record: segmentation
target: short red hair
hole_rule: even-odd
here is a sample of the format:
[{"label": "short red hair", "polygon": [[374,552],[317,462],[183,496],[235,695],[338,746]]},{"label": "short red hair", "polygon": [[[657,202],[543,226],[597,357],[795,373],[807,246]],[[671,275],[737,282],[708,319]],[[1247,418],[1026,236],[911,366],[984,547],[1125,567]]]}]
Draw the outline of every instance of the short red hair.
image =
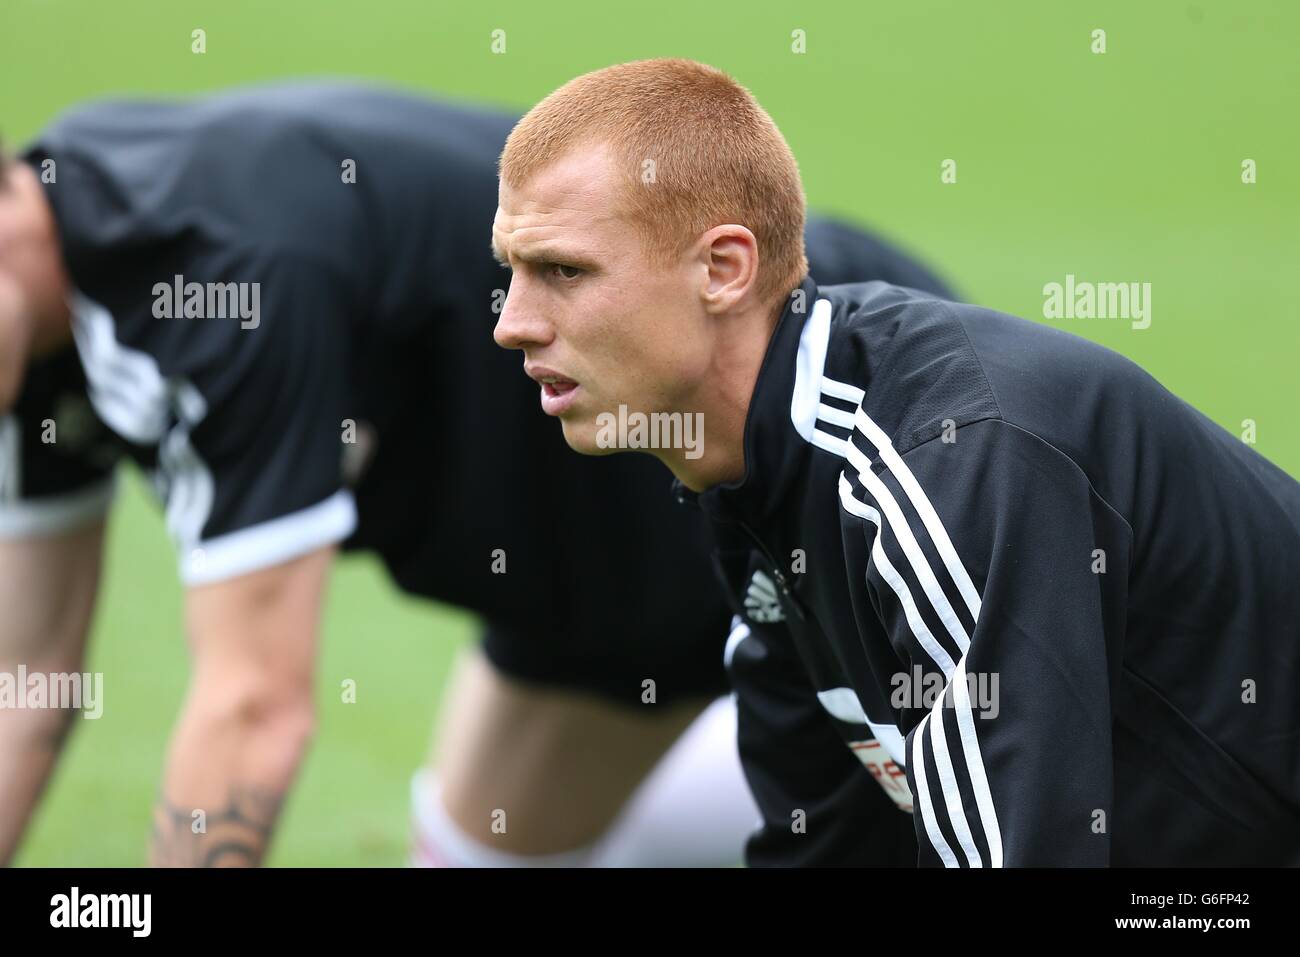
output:
[{"label": "short red hair", "polygon": [[759,253],[758,295],[764,302],[786,296],[808,271],[803,238],[806,204],[796,161],[780,131],[749,91],[719,69],[686,59],[655,59],[615,65],[577,77],[550,94],[525,115],[510,134],[500,160],[500,177],[515,189],[577,147],[604,144],[625,169],[626,213],[638,229],[652,259],[666,261],[713,226],[731,223],[745,226],[756,236]]}]

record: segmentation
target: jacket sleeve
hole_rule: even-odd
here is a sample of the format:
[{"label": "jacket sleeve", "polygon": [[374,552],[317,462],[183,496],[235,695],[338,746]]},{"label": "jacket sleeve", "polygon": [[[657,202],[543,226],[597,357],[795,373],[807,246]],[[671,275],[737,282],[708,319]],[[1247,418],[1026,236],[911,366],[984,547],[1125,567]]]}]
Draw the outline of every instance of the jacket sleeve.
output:
[{"label": "jacket sleeve", "polygon": [[982,420],[898,455],[883,432],[860,411],[839,488],[845,536],[859,536],[861,563],[853,567],[855,611],[866,638],[883,624],[903,671],[890,677],[892,700],[906,734],[906,775],[915,800],[914,822],[922,866],[1103,866],[1109,862],[1112,802],[1110,671],[1123,630],[1131,532],[1072,460],[1040,438],[998,419]]},{"label": "jacket sleeve", "polygon": [[909,816],[901,812],[850,750],[820,703],[784,624],[751,624],[737,618],[729,644],[728,667],[737,694],[739,751],[745,774],[761,813],[761,824],[746,845],[746,863],[751,866],[916,866],[916,842]]}]

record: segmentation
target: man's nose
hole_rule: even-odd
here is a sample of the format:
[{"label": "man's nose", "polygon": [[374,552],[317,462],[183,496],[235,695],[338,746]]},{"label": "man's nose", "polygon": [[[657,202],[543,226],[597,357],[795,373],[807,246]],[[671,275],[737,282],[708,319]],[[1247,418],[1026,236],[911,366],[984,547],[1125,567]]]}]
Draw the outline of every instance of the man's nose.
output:
[{"label": "man's nose", "polygon": [[500,347],[508,349],[523,349],[533,346],[548,344],[553,334],[548,324],[531,305],[516,278],[511,284],[494,330],[494,340]]}]

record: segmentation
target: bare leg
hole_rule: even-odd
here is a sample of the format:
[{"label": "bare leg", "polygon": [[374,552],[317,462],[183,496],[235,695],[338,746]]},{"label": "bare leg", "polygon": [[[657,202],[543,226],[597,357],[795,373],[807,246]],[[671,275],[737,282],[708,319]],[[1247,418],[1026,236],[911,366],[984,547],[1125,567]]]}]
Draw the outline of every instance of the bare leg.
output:
[{"label": "bare leg", "polygon": [[442,717],[437,771],[444,808],[463,835],[490,849],[519,856],[558,855],[588,847],[606,832],[649,772],[709,702],[704,699],[667,706],[646,704],[643,712],[611,704],[598,697],[522,684],[499,673],[476,648],[460,661]]}]

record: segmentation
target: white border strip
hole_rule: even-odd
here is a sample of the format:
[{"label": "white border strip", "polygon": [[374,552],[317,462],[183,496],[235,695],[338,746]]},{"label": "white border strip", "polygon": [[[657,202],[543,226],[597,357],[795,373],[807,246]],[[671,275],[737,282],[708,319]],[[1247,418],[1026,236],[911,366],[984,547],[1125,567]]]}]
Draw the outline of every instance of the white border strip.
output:
[{"label": "white border strip", "polygon": [[973,619],[978,620],[981,604],[981,600],[942,523],[929,500],[909,468],[894,448],[889,438],[879,426],[859,407],[855,416],[857,427],[877,450],[884,465],[895,477],[915,508],[968,608]]},{"label": "white border strip", "polygon": [[883,530],[881,515],[876,509],[858,500],[853,496],[851,486],[847,478],[841,473],[839,488],[841,504],[849,513],[872,522],[878,529],[872,544],[871,554],[883,578],[898,597],[906,620],[921,647],[945,676],[952,673],[955,663],[945,648],[937,641],[920,614],[910,588],[889,559],[883,548],[882,537]]},{"label": "white border strip", "polygon": [[813,441],[816,420],[821,397],[823,373],[830,332],[832,309],[830,300],[820,299],[815,302],[810,315],[801,332],[796,362],[795,384],[791,402],[791,419],[798,433],[807,441]]},{"label": "white border strip", "polygon": [[115,494],[116,484],[114,476],[110,477],[95,484],[69,494],[28,500],[20,499],[0,503],[0,539],[7,540],[54,536],[78,529],[107,514]]},{"label": "white border strip", "polygon": [[181,556],[181,579],[186,586],[207,584],[231,578],[277,565],[347,538],[356,527],[357,517],[354,499],[350,491],[340,490],[324,501],[294,513],[200,543],[197,548]]},{"label": "white border strip", "polygon": [[723,660],[724,668],[730,668],[735,651],[738,645],[751,634],[750,626],[738,616],[733,616],[732,623],[732,629],[729,634],[724,649]]}]

